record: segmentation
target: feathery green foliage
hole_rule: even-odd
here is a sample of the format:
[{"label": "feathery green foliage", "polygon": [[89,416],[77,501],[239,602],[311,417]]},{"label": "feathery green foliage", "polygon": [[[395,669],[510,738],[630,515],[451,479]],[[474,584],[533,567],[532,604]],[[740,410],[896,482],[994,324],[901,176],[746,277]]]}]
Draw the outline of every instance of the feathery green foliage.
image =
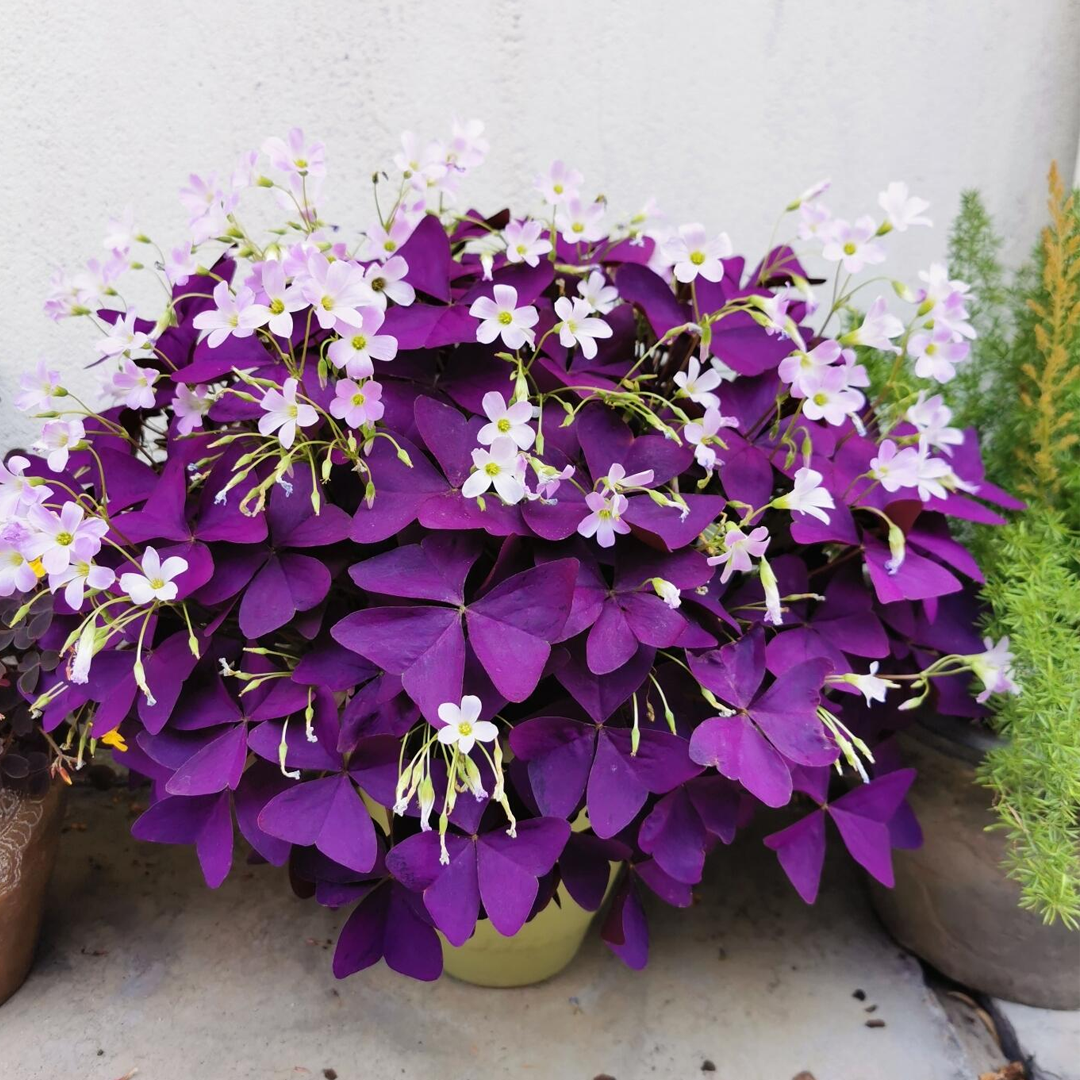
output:
[{"label": "feathery green foliage", "polygon": [[1008,741],[985,759],[979,778],[993,793],[995,809],[1010,842],[1006,868],[1022,889],[1022,906],[1075,928],[1080,920],[1080,477],[1080,215],[1075,197],[1066,193],[1055,166],[1050,173],[1050,219],[1031,262],[1008,282],[997,256],[1001,242],[977,192],[966,191],[950,239],[950,274],[973,285],[972,321],[978,333],[970,360],[943,390],[960,426],[978,428],[990,479],[1028,499],[1030,509],[1002,528],[973,527],[969,538],[987,574],[988,631],[994,638],[1008,634],[1023,695],[996,699],[992,724]]}]

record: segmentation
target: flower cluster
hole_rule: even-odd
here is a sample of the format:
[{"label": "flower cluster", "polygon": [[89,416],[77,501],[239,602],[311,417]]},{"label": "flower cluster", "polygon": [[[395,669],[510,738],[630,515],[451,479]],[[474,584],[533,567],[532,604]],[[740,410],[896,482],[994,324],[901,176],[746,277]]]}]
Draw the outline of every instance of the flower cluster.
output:
[{"label": "flower cluster", "polygon": [[[104,401],[84,405],[46,362],[23,377],[19,405],[43,422],[33,454],[10,457],[0,476],[0,592],[26,613],[48,596],[54,611],[41,643],[61,658],[24,693],[44,731],[81,748],[106,738],[152,786],[152,804],[133,828],[140,839],[195,844],[208,884],[218,886],[232,867],[235,825],[263,860],[284,864],[327,906],[352,905],[333,966],[343,976],[378,961],[421,979],[442,971],[438,934],[461,946],[481,916],[512,935],[562,887],[586,909],[601,905],[612,861],[627,865],[603,930],[611,949],[636,968],[647,958],[642,889],[685,907],[711,849],[730,843],[752,815],[799,799],[821,808],[768,840],[804,898],[815,898],[829,815],[856,861],[889,884],[891,848],[919,842],[904,796],[911,780],[886,743],[916,704],[973,715],[986,694],[1014,690],[1007,645],[977,640],[972,589],[979,567],[949,532],[949,519],[998,521],[989,504],[1017,505],[983,477],[975,431],[959,431],[931,385],[887,418],[858,351],[866,345],[914,358],[919,376],[943,382],[966,356],[968,288],[933,266],[916,289],[894,284],[900,316],[879,296],[857,317],[852,274],[883,261],[891,235],[925,223],[925,204],[894,183],[880,197],[884,217],[835,220],[822,204],[823,184],[791,203],[779,226],[797,234],[748,266],[726,235],[693,223],[670,229],[652,204],[620,221],[563,161],[538,176],[530,214],[485,214],[458,206],[461,183],[488,151],[479,122],[428,143],[404,135],[395,178],[376,177],[377,219],[348,240],[319,213],[326,149],[297,129],[245,156],[229,180],[193,175],[181,192],[191,234],[180,246],[158,247],[125,216],[109,224],[106,260],[58,278],[45,310],[95,327]],[[157,275],[169,299],[151,320],[126,307],[119,287],[131,268]],[[245,198],[276,198],[284,218],[266,237],[247,232],[238,209]],[[816,295],[805,258],[837,264],[829,306]]]}]

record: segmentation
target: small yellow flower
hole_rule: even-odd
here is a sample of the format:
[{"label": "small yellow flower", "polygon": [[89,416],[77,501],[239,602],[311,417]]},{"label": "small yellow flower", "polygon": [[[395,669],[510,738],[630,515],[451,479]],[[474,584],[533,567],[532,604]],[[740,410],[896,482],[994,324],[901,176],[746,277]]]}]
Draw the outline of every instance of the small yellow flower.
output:
[{"label": "small yellow flower", "polygon": [[47,572],[43,565],[40,557],[29,562],[29,565],[33,570],[36,576],[39,580],[45,576]]},{"label": "small yellow flower", "polygon": [[128,747],[123,737],[117,728],[101,737],[99,741],[103,744],[109,746],[122,753],[127,751]]}]

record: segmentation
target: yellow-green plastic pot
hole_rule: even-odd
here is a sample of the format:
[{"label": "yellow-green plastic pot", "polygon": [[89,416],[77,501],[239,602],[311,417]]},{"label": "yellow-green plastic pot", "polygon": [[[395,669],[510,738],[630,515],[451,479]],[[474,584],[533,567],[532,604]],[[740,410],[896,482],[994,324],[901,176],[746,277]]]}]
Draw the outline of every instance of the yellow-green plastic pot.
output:
[{"label": "yellow-green plastic pot", "polygon": [[[480,920],[472,937],[462,947],[454,948],[441,936],[445,972],[456,979],[479,986],[503,988],[525,986],[541,982],[559,973],[574,959],[596,914],[586,910],[572,900],[560,883],[558,890],[558,905],[553,901],[512,937],[501,936],[487,919]],[[621,867],[621,863],[612,863],[605,898],[610,894]]]}]

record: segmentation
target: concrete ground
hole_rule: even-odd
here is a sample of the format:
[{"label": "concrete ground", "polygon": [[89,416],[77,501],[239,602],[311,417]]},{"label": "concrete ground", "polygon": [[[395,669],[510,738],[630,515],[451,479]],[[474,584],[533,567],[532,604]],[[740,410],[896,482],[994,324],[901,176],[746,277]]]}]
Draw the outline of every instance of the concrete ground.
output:
[{"label": "concrete ground", "polygon": [[726,1080],[972,1080],[1007,1064],[978,1010],[928,989],[919,964],[888,940],[866,905],[858,876],[846,861],[832,869],[815,908],[806,908],[784,880],[772,854],[753,842],[716,853],[694,908],[684,912],[653,905],[651,963],[643,974],[626,970],[593,935],[572,967],[543,986],[518,990],[482,990],[444,979],[433,985],[415,983],[380,966],[339,983],[330,972],[331,945],[345,916],[292,897],[283,870],[242,864],[216,893],[204,887],[191,849],[142,844],[130,839],[131,799],[126,793],[74,790],[38,961],[26,985],[0,1011],[0,1076],[5,1080],[112,1080],[136,1076],[140,1080],[475,1080],[517,1076],[548,1080],[673,1080],[710,1075]]}]

